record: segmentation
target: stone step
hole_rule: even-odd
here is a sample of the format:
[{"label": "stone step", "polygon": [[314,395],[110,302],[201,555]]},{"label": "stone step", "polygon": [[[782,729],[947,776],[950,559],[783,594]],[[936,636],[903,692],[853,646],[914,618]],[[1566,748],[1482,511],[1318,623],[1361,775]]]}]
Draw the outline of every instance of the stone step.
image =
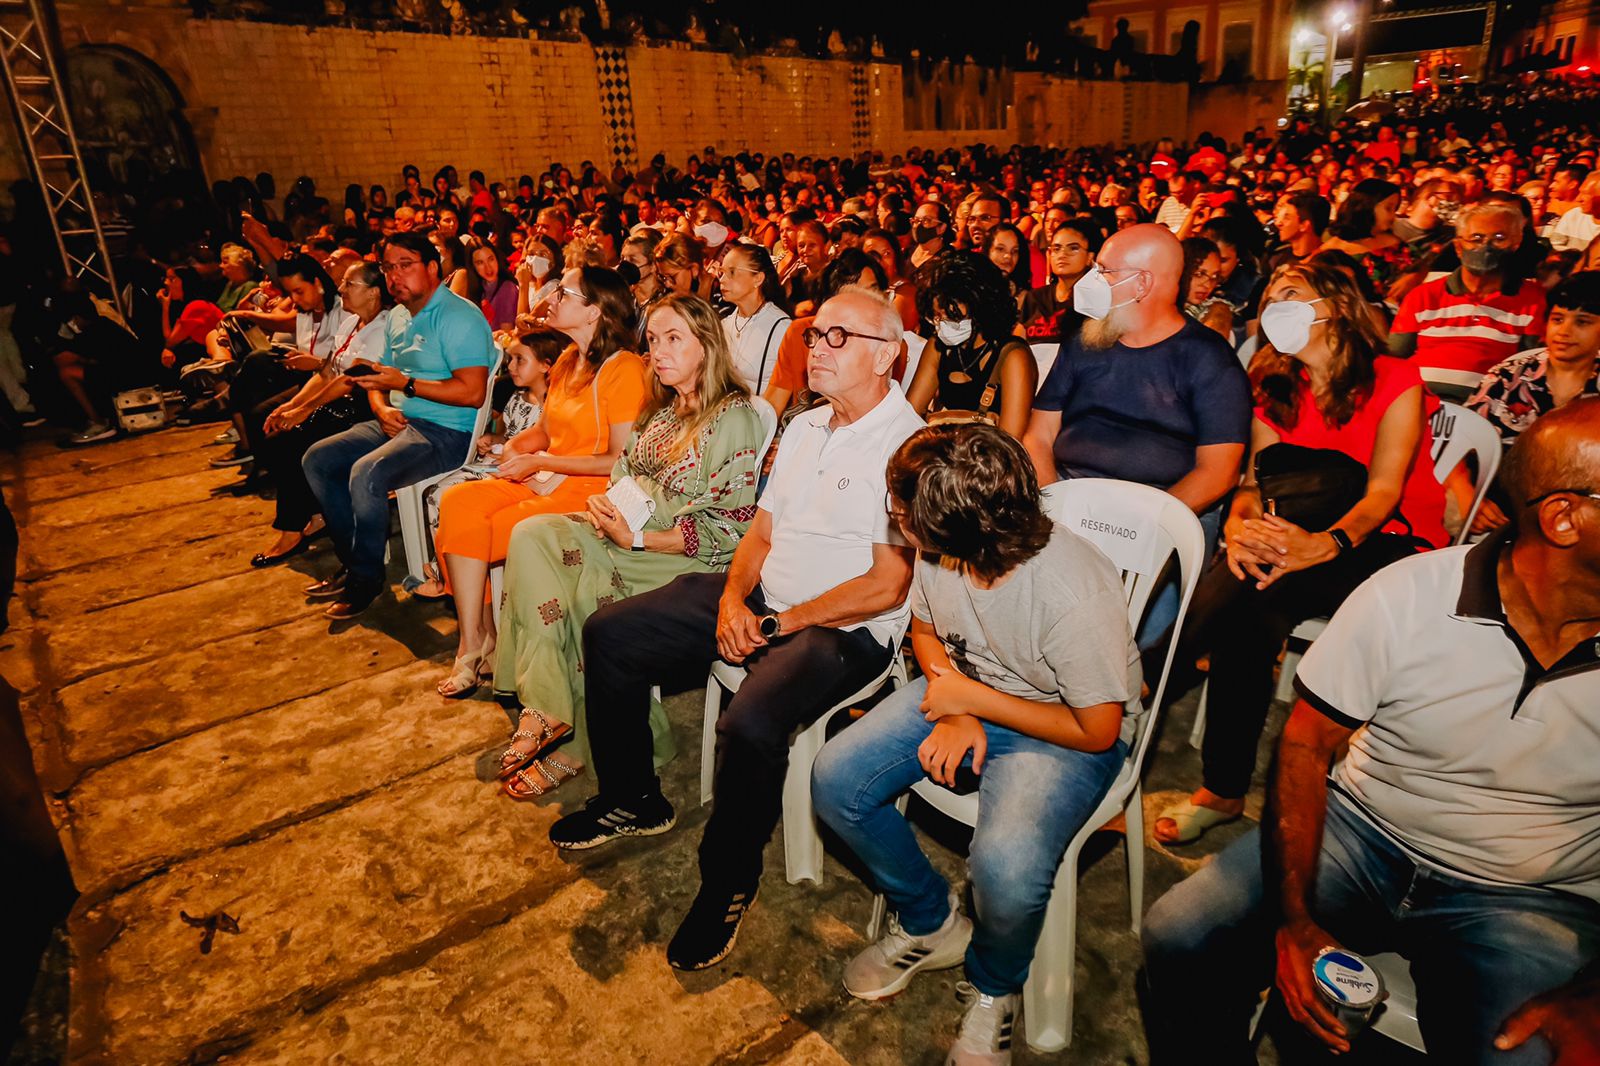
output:
[{"label": "stone step", "polygon": [[[165,1063],[230,1044],[292,1012],[319,1006],[360,983],[415,967],[441,949],[467,940],[542,902],[580,875],[548,845],[544,835],[560,808],[509,802],[475,775],[475,759],[463,756],[372,793],[358,801],[255,841],[207,853],[172,867],[75,916],[71,924],[76,962],[71,1037],[74,1061]],[[200,931],[181,921],[180,910],[197,917],[224,910],[239,921],[239,935],[218,934],[210,954],[199,954]],[[243,800],[218,788],[210,800],[221,809]],[[515,996],[506,996],[501,1009],[514,1013]],[[376,759],[360,765],[379,771]],[[625,855],[632,841],[615,847]],[[576,803],[582,792],[562,797]]]},{"label": "stone step", "polygon": [[489,701],[450,702],[431,688],[443,671],[434,662],[415,663],[219,725],[89,773],[67,796],[74,879],[81,892],[91,896],[157,868],[305,819],[459,755],[481,752],[500,743],[508,733],[506,714]]},{"label": "stone step", "polygon": [[121,461],[108,465],[28,478],[25,484],[26,499],[34,508],[44,503],[71,498],[123,484],[127,478],[136,478],[140,483],[199,473],[210,474],[209,460],[231,453],[232,446],[203,446],[203,442],[170,454]]},{"label": "stone step", "polygon": [[[698,975],[678,975],[667,965],[659,945],[640,943],[637,931],[606,940],[602,956],[589,942],[596,925],[627,902],[587,880],[566,886],[552,898],[471,941],[443,950],[421,965],[351,990],[321,1010],[290,1019],[287,1025],[227,1057],[227,1061],[252,1066],[314,1062],[358,1062],[386,1058],[378,1049],[391,1049],[390,1061],[451,1063],[568,1062],[623,1064],[750,1062],[744,1052],[785,1021],[785,1009],[760,982],[734,972],[708,984]],[[827,1066],[846,1062],[815,1033],[809,1033],[777,1061],[793,1066]]]},{"label": "stone step", "polygon": [[109,529],[102,523],[92,522],[79,526],[54,528],[29,524],[22,529],[19,570],[26,579],[38,579],[50,573],[103,560],[118,559],[141,565],[154,553],[172,552],[178,545],[245,528],[265,530],[270,524],[274,503],[255,496],[222,495],[202,502],[174,506],[140,516],[137,521],[117,522]]},{"label": "stone step", "polygon": [[102,472],[112,467],[165,455],[185,453],[198,454],[206,442],[224,429],[223,422],[198,426],[169,428],[156,432],[123,437],[88,447],[58,447],[54,437],[33,439],[24,444],[19,461],[8,468],[8,480],[16,480],[25,474],[28,481],[59,474]]},{"label": "stone step", "polygon": [[[151,661],[100,673],[56,692],[65,760],[77,767],[92,767],[232,719],[354,681],[447,652],[452,642],[430,631],[431,641],[407,643],[386,632],[353,626],[331,633],[327,619],[314,615],[178,652]],[[446,666],[432,665],[433,673],[442,675]]]},{"label": "stone step", "polygon": [[241,478],[236,470],[203,468],[181,474],[160,478],[121,482],[111,479],[109,475],[95,475],[95,481],[105,482],[81,494],[30,505],[29,525],[37,530],[95,523],[126,522],[147,514],[186,504],[208,502],[215,498],[215,490],[236,484]]}]

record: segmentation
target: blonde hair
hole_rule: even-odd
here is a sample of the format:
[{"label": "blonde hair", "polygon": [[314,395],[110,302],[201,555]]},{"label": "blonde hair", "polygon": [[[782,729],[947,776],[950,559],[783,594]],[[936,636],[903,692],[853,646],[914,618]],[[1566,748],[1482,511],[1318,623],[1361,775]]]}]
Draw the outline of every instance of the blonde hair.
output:
[{"label": "blonde hair", "polygon": [[219,254],[219,261],[225,265],[243,265],[253,270],[257,265],[255,254],[251,249],[240,244],[228,242],[222,245]]},{"label": "blonde hair", "polygon": [[[677,458],[687,454],[705,431],[726,407],[741,400],[749,403],[750,393],[736,375],[721,318],[709,303],[697,296],[668,294],[655,301],[649,312],[650,320],[665,310],[675,311],[685,322],[704,352],[696,391],[697,409],[681,421],[681,426],[669,449],[670,457]],[[650,395],[636,420],[636,428],[641,430],[658,412],[675,404],[677,390],[663,384],[658,376],[651,374]]]}]

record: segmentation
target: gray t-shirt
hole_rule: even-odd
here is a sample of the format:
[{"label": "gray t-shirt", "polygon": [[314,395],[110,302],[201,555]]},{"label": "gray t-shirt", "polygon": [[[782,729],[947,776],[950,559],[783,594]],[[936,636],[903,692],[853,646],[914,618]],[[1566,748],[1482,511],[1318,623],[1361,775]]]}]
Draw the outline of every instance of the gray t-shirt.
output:
[{"label": "gray t-shirt", "polygon": [[1120,737],[1131,745],[1136,730],[1142,675],[1138,650],[1129,623],[1121,579],[1115,565],[1088,541],[1057,524],[1045,548],[1006,577],[995,589],[981,589],[952,567],[918,559],[910,597],[914,616],[932,626],[958,671],[1003,693],[1038,702],[1059,703],[1081,708],[1108,702],[1134,703],[1134,713],[1124,714]]}]

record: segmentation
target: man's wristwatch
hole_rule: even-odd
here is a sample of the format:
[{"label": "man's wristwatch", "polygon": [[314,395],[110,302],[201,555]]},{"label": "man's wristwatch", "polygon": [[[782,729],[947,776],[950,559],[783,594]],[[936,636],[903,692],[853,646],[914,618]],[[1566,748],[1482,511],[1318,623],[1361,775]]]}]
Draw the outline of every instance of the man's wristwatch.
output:
[{"label": "man's wristwatch", "polygon": [[403,394],[408,397],[415,398],[417,395],[416,389],[417,381],[414,377],[408,377],[405,385],[403,389]]},{"label": "man's wristwatch", "polygon": [[761,617],[758,624],[761,635],[769,640],[777,637],[780,633],[781,623],[778,614],[772,613]]},{"label": "man's wristwatch", "polygon": [[1336,527],[1328,530],[1327,532],[1334,541],[1340,555],[1353,548],[1353,542],[1347,533],[1341,528]]},{"label": "man's wristwatch", "polygon": [[644,534],[643,529],[634,531],[631,550],[635,552],[641,552],[645,551]]}]

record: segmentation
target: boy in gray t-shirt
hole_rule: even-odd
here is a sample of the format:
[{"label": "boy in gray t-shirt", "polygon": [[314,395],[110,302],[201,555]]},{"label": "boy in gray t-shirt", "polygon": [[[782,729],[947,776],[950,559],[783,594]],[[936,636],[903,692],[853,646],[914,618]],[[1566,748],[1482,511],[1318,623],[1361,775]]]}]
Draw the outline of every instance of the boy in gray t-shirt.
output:
[{"label": "boy in gray t-shirt", "polygon": [[[890,511],[920,555],[912,587],[912,644],[924,676],[891,696],[825,746],[813,767],[815,811],[857,852],[895,911],[886,936],[846,964],[846,991],[869,1001],[896,994],[920,971],[964,964],[974,992],[951,1061],[1008,1062],[1011,1025],[1035,949],[1056,871],[1068,844],[1095,811],[1126,758],[1141,686],[1139,658],[1117,569],[1100,551],[1043,513],[1033,467],[1019,443],[994,426],[970,424],[926,427],[907,440],[889,462]],[[959,913],[948,883],[932,868],[894,803],[923,776],[950,786],[963,765],[978,775],[980,807],[968,862],[976,910],[971,921]]]}]

